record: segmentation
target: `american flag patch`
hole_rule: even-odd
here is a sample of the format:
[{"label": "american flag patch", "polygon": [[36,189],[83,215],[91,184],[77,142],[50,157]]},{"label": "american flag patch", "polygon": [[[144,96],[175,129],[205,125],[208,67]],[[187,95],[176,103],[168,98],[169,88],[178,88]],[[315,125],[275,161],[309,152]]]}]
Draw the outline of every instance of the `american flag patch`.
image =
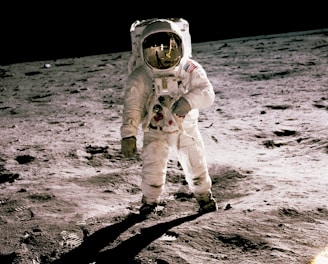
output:
[{"label": "american flag patch", "polygon": [[186,61],[188,62],[184,65],[183,69],[187,72],[190,73],[196,68],[198,67],[191,61]]}]

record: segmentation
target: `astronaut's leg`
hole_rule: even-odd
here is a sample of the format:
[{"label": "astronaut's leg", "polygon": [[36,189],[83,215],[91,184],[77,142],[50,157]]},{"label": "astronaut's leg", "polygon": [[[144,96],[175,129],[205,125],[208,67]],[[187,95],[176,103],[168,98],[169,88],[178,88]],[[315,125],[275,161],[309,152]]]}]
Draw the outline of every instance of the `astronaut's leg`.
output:
[{"label": "astronaut's leg", "polygon": [[178,157],[185,174],[186,180],[188,184],[190,189],[197,201],[200,207],[199,211],[204,213],[217,210],[217,204],[215,200],[212,195],[211,186],[212,188],[212,182],[209,174],[206,160],[205,156],[204,147],[203,141],[197,126],[189,128],[185,130],[186,133],[181,134],[178,145],[177,150]]},{"label": "astronaut's leg", "polygon": [[139,212],[147,214],[154,210],[160,199],[160,197],[163,192],[166,178],[167,166],[168,158],[170,149],[167,143],[165,134],[159,131],[152,130],[149,132],[145,132],[143,145],[142,156],[143,165],[142,168],[142,176],[141,189],[143,194],[142,201],[143,204]]}]

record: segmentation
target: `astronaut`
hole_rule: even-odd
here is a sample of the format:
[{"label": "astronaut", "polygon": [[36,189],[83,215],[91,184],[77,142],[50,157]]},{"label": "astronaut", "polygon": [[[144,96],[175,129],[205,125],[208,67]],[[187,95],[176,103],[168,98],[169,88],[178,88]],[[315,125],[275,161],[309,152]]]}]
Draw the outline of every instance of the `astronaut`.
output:
[{"label": "astronaut", "polygon": [[181,21],[186,25],[186,20],[162,19],[151,19],[146,21],[135,43],[138,55],[134,55],[134,63],[139,59],[135,68],[131,70],[127,79],[125,89],[124,105],[121,129],[121,151],[126,158],[132,158],[137,152],[137,137],[139,125],[142,125],[143,137],[143,144],[141,156],[142,160],[142,176],[141,187],[142,193],[141,206],[139,210],[140,214],[148,215],[155,211],[157,206],[164,191],[168,161],[171,152],[174,151],[178,160],[182,167],[188,186],[199,206],[199,213],[206,213],[218,210],[217,203],[212,194],[212,182],[209,175],[207,163],[205,158],[204,145],[198,126],[199,110],[207,108],[213,104],[215,96],[213,88],[203,67],[197,62],[191,58],[191,43],[187,33],[181,29]]}]

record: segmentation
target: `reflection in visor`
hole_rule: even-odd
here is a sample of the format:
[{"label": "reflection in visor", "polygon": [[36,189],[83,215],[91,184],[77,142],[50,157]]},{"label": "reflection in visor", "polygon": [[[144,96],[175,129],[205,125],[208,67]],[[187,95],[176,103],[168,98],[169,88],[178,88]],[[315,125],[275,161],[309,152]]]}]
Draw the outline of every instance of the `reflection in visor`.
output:
[{"label": "reflection in visor", "polygon": [[182,54],[181,42],[180,38],[176,35],[172,33],[166,32],[160,32],[149,36],[144,40],[143,45],[143,52],[144,58],[147,64],[157,69],[167,69],[176,66],[180,61]]}]

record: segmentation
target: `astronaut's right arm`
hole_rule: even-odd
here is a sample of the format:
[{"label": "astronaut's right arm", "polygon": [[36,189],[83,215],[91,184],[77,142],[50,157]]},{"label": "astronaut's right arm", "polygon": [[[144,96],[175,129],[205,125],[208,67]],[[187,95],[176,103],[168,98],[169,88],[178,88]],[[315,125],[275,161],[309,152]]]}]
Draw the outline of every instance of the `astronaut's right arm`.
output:
[{"label": "astronaut's right arm", "polygon": [[145,105],[149,96],[149,92],[146,86],[144,81],[139,76],[133,76],[128,78],[125,89],[123,114],[122,117],[121,134],[121,138],[136,137],[138,132],[138,127],[141,122],[144,115]]},{"label": "astronaut's right arm", "polygon": [[142,106],[140,103],[141,101],[138,95],[138,89],[134,86],[132,86],[125,92],[124,103],[121,131],[121,137],[124,138],[128,137],[135,136],[137,135],[138,127],[140,123],[141,120]]}]

